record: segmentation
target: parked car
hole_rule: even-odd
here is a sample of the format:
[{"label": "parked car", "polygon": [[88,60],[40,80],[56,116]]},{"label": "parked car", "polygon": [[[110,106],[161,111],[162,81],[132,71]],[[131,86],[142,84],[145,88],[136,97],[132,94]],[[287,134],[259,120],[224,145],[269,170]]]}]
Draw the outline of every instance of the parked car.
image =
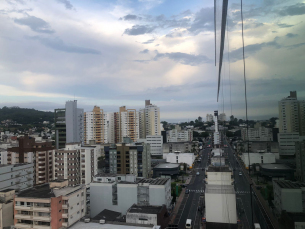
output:
[{"label": "parked car", "polygon": [[182,184],[180,185],[182,188],[186,188],[187,186],[187,184]]},{"label": "parked car", "polygon": [[196,175],[200,175],[199,171],[198,173],[197,171]]},{"label": "parked car", "polygon": [[239,172],[239,175],[242,176],[242,172]]}]

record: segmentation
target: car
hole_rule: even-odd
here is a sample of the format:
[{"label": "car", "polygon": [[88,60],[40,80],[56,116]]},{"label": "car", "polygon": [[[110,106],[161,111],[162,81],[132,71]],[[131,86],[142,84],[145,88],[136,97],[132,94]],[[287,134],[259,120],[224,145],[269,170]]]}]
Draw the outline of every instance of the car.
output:
[{"label": "car", "polygon": [[180,185],[182,188],[186,188],[187,186],[187,184],[182,184]]},{"label": "car", "polygon": [[189,190],[187,188],[185,191],[185,194],[189,194]]},{"label": "car", "polygon": [[239,172],[239,175],[242,176],[242,172]]},{"label": "car", "polygon": [[196,175],[200,175],[199,171],[198,173],[197,171]]}]

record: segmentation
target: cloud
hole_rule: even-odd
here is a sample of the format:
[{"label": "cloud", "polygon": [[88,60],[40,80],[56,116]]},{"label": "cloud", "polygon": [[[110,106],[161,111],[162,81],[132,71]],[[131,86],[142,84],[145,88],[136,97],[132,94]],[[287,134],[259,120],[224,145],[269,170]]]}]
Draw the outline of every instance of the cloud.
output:
[{"label": "cloud", "polygon": [[292,27],[295,25],[291,25],[283,23],[278,23],[277,25],[281,28],[287,28]]},{"label": "cloud", "polygon": [[139,52],[140,53],[145,54],[149,52],[149,50],[147,49],[145,49]]},{"label": "cloud", "polygon": [[298,48],[304,45],[305,45],[305,41],[304,43],[300,43],[292,45],[286,46],[287,48],[291,49]]},{"label": "cloud", "polygon": [[184,37],[182,36],[186,33],[185,29],[184,31],[174,31],[166,35],[166,37],[172,38],[179,37]]},{"label": "cloud", "polygon": [[203,8],[198,12],[196,13],[194,21],[191,26],[188,30],[193,33],[196,34],[197,34],[203,31],[213,31],[214,29],[214,9],[212,8]]},{"label": "cloud", "polygon": [[[245,58],[249,57],[249,56],[253,55],[262,49],[262,48],[267,47],[271,47],[280,48],[281,46],[275,41],[276,39],[275,40],[270,42],[266,42],[254,44],[249,45],[245,46]],[[242,48],[241,48],[234,50],[230,52],[230,61],[233,62],[237,61],[242,59]]]},{"label": "cloud", "polygon": [[43,44],[44,45],[55,50],[71,53],[88,54],[101,54],[101,52],[97,50],[88,48],[81,47],[73,45],[65,44],[61,39],[57,38],[44,38],[39,36],[36,36],[32,37],[28,37],[33,40],[37,40]]},{"label": "cloud", "polygon": [[148,44],[153,43],[155,39],[152,39],[148,40],[146,42],[142,42],[142,44]]},{"label": "cloud", "polygon": [[72,4],[71,4],[69,0],[58,0],[56,1],[65,5],[66,9],[72,10],[74,8]]},{"label": "cloud", "polygon": [[131,21],[132,20],[141,20],[142,18],[143,17],[139,17],[135,15],[127,14],[129,15],[125,15],[125,16],[120,18],[119,20]]},{"label": "cloud", "polygon": [[246,24],[244,28],[247,29],[252,29],[257,28],[265,25],[263,24],[265,23],[260,23],[254,22],[256,23],[252,23]]},{"label": "cloud", "polygon": [[277,13],[281,16],[290,16],[301,15],[305,14],[305,3],[297,3],[297,4],[284,7],[284,8]]},{"label": "cloud", "polygon": [[288,33],[287,32],[286,37],[291,38],[297,37],[298,35],[299,34]]},{"label": "cloud", "polygon": [[48,34],[54,33],[54,30],[50,29],[50,27],[48,23],[42,19],[34,16],[29,16],[22,18],[18,19],[14,19],[14,22],[21,25],[25,25],[31,28],[31,30],[36,31],[34,32],[45,33],[50,33]]},{"label": "cloud", "polygon": [[133,28],[129,28],[124,31],[124,34],[135,36],[138,35],[147,34],[153,32],[156,28],[156,27],[148,25],[135,25],[133,26],[131,27]]},{"label": "cloud", "polygon": [[171,53],[157,53],[157,54],[154,58],[155,62],[156,61],[162,58],[168,58],[176,62],[178,62],[185,65],[195,66],[206,63],[211,63],[212,61],[207,57],[203,55],[196,55],[178,52],[173,52]]}]

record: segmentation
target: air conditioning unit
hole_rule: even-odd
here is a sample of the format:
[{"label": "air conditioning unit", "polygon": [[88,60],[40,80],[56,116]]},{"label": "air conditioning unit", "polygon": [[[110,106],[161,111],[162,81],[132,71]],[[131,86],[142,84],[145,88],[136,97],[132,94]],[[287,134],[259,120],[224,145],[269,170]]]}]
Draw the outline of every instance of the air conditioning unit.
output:
[{"label": "air conditioning unit", "polygon": [[85,224],[86,223],[89,223],[90,222],[90,218],[88,218],[84,219]]},{"label": "air conditioning unit", "polygon": [[104,221],[103,219],[98,222],[101,224],[105,224],[105,219]]}]

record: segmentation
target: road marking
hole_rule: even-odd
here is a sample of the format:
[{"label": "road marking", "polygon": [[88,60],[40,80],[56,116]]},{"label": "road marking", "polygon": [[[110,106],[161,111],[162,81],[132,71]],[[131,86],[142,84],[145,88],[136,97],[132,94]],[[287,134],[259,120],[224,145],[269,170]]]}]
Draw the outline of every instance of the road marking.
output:
[{"label": "road marking", "polygon": [[189,188],[189,192],[202,193],[204,193],[204,190],[190,190]]}]

